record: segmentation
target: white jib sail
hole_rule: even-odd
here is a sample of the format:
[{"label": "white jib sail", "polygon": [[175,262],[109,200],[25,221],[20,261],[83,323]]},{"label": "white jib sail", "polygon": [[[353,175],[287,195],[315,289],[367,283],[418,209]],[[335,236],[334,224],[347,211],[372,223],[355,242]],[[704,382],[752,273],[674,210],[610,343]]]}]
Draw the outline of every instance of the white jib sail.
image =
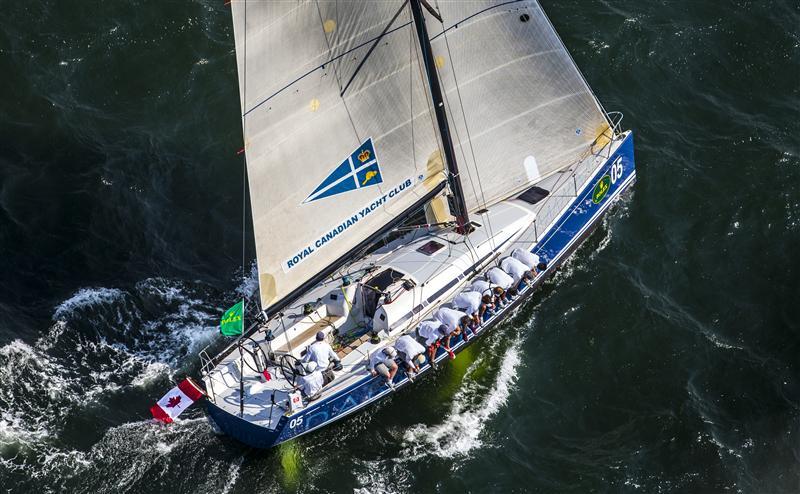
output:
[{"label": "white jib sail", "polygon": [[444,24],[426,13],[427,24],[446,102],[457,159],[468,208],[473,211],[504,199],[587,156],[596,140],[601,144],[607,143],[611,133],[604,113],[537,1],[439,0],[433,3],[440,13]]},{"label": "white jib sail", "polygon": [[[305,283],[423,198],[444,180],[434,120],[429,109],[429,97],[410,12],[401,0],[368,2],[354,1],[232,1],[245,144],[262,305],[266,309]],[[377,44],[373,43],[391,22],[389,29]]]}]

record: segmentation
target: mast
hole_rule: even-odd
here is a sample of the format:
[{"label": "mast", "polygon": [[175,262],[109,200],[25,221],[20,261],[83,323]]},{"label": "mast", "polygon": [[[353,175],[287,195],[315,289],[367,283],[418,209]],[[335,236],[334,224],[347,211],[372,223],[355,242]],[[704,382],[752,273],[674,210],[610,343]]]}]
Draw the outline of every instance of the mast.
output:
[{"label": "mast", "polygon": [[424,64],[430,90],[439,131],[442,141],[446,164],[449,172],[448,178],[456,209],[455,213],[457,225],[457,231],[462,234],[468,233],[467,225],[469,221],[468,212],[463,191],[446,113],[443,101],[443,97],[426,26],[420,0],[409,0],[420,46],[423,56]]}]

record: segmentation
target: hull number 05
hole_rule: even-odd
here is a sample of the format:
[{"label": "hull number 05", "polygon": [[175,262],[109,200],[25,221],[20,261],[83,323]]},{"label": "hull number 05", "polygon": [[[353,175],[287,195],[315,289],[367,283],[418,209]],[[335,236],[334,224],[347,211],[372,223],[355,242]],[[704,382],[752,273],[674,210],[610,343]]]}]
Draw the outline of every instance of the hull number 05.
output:
[{"label": "hull number 05", "polygon": [[612,184],[616,183],[618,179],[622,177],[623,173],[622,156],[618,156],[612,164],[610,171],[610,175]]}]

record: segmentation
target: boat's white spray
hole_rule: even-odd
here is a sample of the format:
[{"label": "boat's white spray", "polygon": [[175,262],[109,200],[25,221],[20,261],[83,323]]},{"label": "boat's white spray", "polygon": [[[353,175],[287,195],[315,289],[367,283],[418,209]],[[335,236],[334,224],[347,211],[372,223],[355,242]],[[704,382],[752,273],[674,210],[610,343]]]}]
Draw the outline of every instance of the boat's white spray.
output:
[{"label": "boat's white spray", "polygon": [[[520,353],[521,338],[517,337],[505,352],[501,359],[502,364],[490,389],[477,404],[470,398],[483,393],[485,387],[474,381],[467,379],[455,395],[449,411],[441,423],[431,425],[419,424],[412,426],[405,433],[403,438],[411,458],[426,454],[432,454],[447,458],[468,453],[483,444],[482,435],[485,425],[506,402],[511,393],[517,378],[517,370],[521,362]],[[467,372],[467,376],[484,362],[482,358],[473,362]]]}]

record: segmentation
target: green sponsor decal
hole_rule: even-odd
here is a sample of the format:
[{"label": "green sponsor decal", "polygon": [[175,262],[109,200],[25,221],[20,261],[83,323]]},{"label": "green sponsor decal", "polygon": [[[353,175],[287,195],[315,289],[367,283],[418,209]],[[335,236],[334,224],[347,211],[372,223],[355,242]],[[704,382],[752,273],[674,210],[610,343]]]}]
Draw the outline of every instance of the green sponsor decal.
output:
[{"label": "green sponsor decal", "polygon": [[605,196],[610,188],[611,184],[611,179],[609,175],[604,175],[597,183],[594,189],[592,196],[592,200],[594,204],[599,204]]},{"label": "green sponsor decal", "polygon": [[243,334],[243,301],[240,301],[225,312],[220,322],[220,330],[223,335],[228,336],[237,336]]}]

